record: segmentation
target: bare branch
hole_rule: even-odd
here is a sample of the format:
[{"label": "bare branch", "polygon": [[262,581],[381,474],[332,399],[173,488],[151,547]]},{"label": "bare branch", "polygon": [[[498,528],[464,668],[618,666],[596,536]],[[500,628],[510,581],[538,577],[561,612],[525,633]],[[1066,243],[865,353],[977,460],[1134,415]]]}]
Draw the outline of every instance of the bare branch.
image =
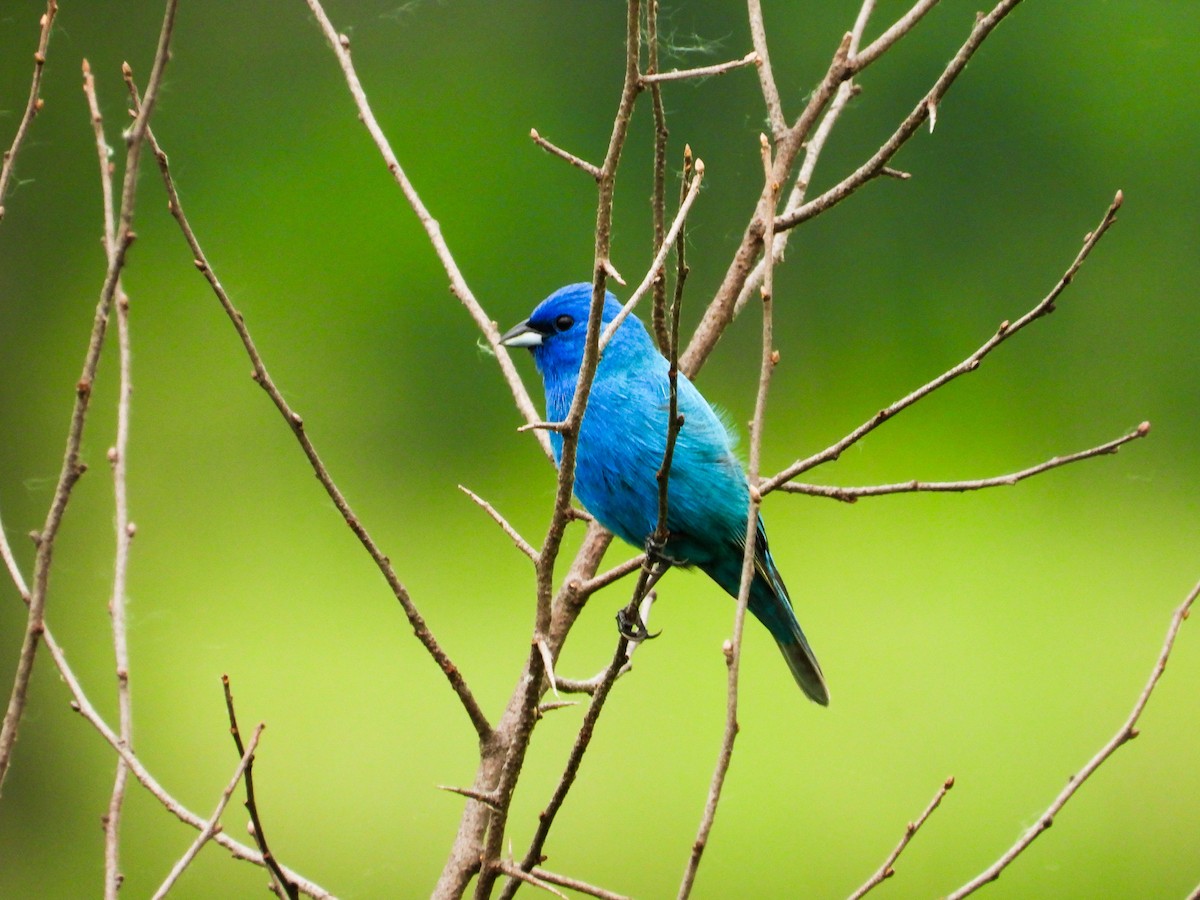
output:
[{"label": "bare branch", "polygon": [[[542,860],[542,851],[556,816],[573,784],[594,732],[595,726],[609,693],[621,670],[628,664],[627,649],[629,643],[625,637],[620,637],[612,659],[601,680],[592,692],[592,698],[563,772],[549,802],[539,815],[538,825],[525,857],[519,866],[513,865],[514,869],[526,875]],[[501,900],[509,900],[516,893],[517,881],[510,880],[500,895]],[[504,870],[514,878],[520,878],[514,871]]]},{"label": "bare branch", "polygon": [[601,172],[597,166],[561,148],[542,137],[536,129],[530,129],[530,137],[537,145],[551,154],[557,156],[585,172],[595,180],[600,180]]},{"label": "bare branch", "polygon": [[174,23],[177,0],[168,0],[144,104],[128,133],[124,178],[115,251],[111,254],[97,306],[81,376],[76,385],[76,393],[61,471],[44,526],[38,535],[33,580],[26,626],[12,690],[0,732],[0,787],[8,771],[20,721],[24,709],[38,643],[44,629],[45,605],[54,543],[73,488],[87,467],[79,459],[85,419],[107,327],[109,313],[127,252],[134,239],[132,224],[137,185],[137,171],[142,146],[161,82]]},{"label": "bare branch", "polygon": [[307,433],[302,417],[291,408],[270,376],[241,314],[233,304],[204,253],[182,208],[167,157],[151,132],[149,140],[159,165],[169,199],[169,207],[192,253],[195,266],[204,276],[239,336],[253,367],[252,377],[268,395],[297,439],[314,472],[346,523],[374,561],[403,609],[416,636],[445,675],[481,740],[486,740],[491,735],[491,726],[460,671],[437,641],[387,557],[376,543],[336,484]]},{"label": "bare branch", "polygon": [[[493,812],[486,823],[468,809],[460,826],[460,840],[466,828],[481,838],[482,852],[473,854],[482,863],[474,894],[477,900],[489,898],[498,871],[493,864],[499,860],[504,843],[509,806],[534,726],[543,680],[536,672],[541,666],[537,642],[548,640],[553,622],[554,592],[554,569],[570,515],[580,425],[587,405],[600,356],[601,317],[605,299],[606,279],[615,273],[610,261],[612,223],[616,173],[640,85],[641,9],[639,0],[627,0],[624,79],[608,147],[601,168],[598,191],[593,262],[592,293],[582,359],[569,411],[564,421],[555,502],[537,566],[537,597],[533,642],[524,673],[508,709],[513,712],[511,736],[495,788],[502,797],[502,812]],[[465,887],[463,868],[455,861],[461,857],[457,846],[437,886],[437,895],[451,895]],[[485,759],[480,770],[489,764]]]},{"label": "bare branch", "polygon": [[[773,332],[773,265],[769,255],[761,290],[762,308],[762,327],[760,371],[754,413],[751,423],[747,478],[749,483],[749,498],[740,583],[735,612],[732,637],[725,642],[727,670],[727,695],[725,724],[717,761],[714,768],[704,810],[679,889],[678,898],[684,900],[690,896],[698,870],[715,818],[725,778],[732,760],[733,747],[738,731],[738,695],[741,649],[745,618],[755,569],[756,536],[762,497],[759,487],[762,443],[765,426],[766,405],[771,376],[779,358],[774,349]],[[776,206],[779,183],[772,180],[775,169],[771,143],[765,135],[760,135],[762,163],[769,190],[765,193],[759,214],[766,225],[765,244],[770,247],[772,240],[772,212]]]},{"label": "bare branch", "polygon": [[851,894],[849,900],[857,900],[884,881],[895,874],[893,866],[903,851],[915,836],[917,832],[931,815],[954,785],[954,779],[952,775],[941,785],[928,805],[916,820],[908,824],[900,841],[877,871],[862,885]]},{"label": "bare branch", "polygon": [[[336,31],[319,0],[305,0],[336,56],[362,121],[394,178],[424,229],[449,279],[451,290],[464,306],[483,334],[499,365],[519,411],[528,422],[539,419],[533,401],[525,388],[506,348],[499,343],[500,333],[496,325],[487,315],[469,287],[442,234],[440,225],[427,208],[401,166],[373,113],[351,59],[349,37]],[[553,457],[548,438],[539,434],[538,439],[547,457]]]},{"label": "bare branch", "polygon": [[161,900],[170,890],[178,879],[203,847],[213,836],[220,826],[220,819],[245,771],[251,763],[265,725],[261,722],[255,729],[229,783],[222,793],[214,811],[194,841],[170,872],[153,896],[152,900]]},{"label": "bare branch", "polygon": [[1052,825],[1055,817],[1089,777],[1124,744],[1138,736],[1137,723],[1163,673],[1180,629],[1200,591],[1199,582],[1178,607],[1171,618],[1161,650],[1145,686],[1137,699],[1129,716],[1113,737],[1075,774],[1070,777],[1066,786],[1032,826],[995,862],[976,877],[948,895],[947,900],[960,900],[997,878],[1038,836]]},{"label": "bare branch", "polygon": [[1086,450],[1063,456],[1058,456],[1037,465],[1009,474],[973,480],[938,482],[926,482],[915,480],[891,484],[856,487],[843,487],[787,482],[780,485],[778,489],[786,492],[827,497],[850,503],[855,502],[858,498],[901,493],[922,492],[962,492],[1016,484],[1021,481],[1052,469],[1097,456],[1116,453],[1121,446],[1148,434],[1150,430],[1149,422],[1143,422],[1134,430],[1116,439]]},{"label": "bare branch", "polygon": [[1066,271],[1047,295],[1035,306],[1015,322],[1003,321],[994,335],[963,361],[898,401],[880,411],[853,431],[826,449],[804,460],[799,460],[762,484],[764,494],[776,489],[795,476],[815,467],[838,458],[842,452],[900,412],[959,376],[977,369],[984,357],[1003,342],[1035,320],[1052,312],[1056,300],[1070,282],[1100,239],[1116,219],[1116,213],[1123,201],[1123,194],[1118,191],[1096,230],[1087,234],[1081,249]]},{"label": "bare branch", "polygon": [[[827,140],[846,105],[857,90],[857,85],[849,79],[840,84],[828,109],[805,146],[803,160],[792,189],[784,206],[785,213],[797,208],[802,204],[812,180],[814,172]],[[734,316],[739,315],[744,307],[757,292],[761,286],[767,263],[765,254],[757,262],[741,288],[734,305]],[[850,34],[848,53],[852,56],[858,49],[870,15],[874,7],[875,0],[864,0]],[[771,243],[771,265],[782,262],[792,231],[776,232]]]},{"label": "bare branch", "polygon": [[437,785],[438,789],[451,793],[457,794],[482,803],[494,809],[499,809],[499,798],[492,794],[461,787],[445,785]]},{"label": "bare branch", "polygon": [[492,865],[499,871],[518,881],[523,881],[566,900],[570,899],[548,882],[524,870],[511,861],[505,860],[498,860]]},{"label": "bare branch", "polygon": [[939,0],[919,0],[916,4],[874,41],[860,52],[853,53],[852,60],[855,68],[860,70],[868,65],[884,53],[919,22],[922,17],[936,6]]},{"label": "bare branch", "polygon": [[[129,681],[129,662],[126,622],[126,585],[130,548],[135,529],[129,519],[127,493],[127,454],[131,391],[131,361],[129,327],[129,300],[118,277],[115,290],[118,327],[119,378],[116,440],[108,455],[113,472],[116,539],[113,588],[109,609],[112,625],[117,684],[120,736],[127,746],[132,747],[132,705]],[[102,119],[89,64],[85,58],[82,65],[84,90],[91,117],[99,161],[103,211],[103,236],[107,262],[111,265],[116,249],[116,237],[112,179],[111,150],[105,138]],[[103,820],[105,832],[105,900],[116,900],[122,881],[119,864],[120,823],[129,770],[122,758],[118,757],[109,805]]]},{"label": "bare branch", "polygon": [[765,28],[760,0],[747,0],[748,16],[752,40],[757,58],[758,74],[772,134],[776,140],[781,139],[787,129],[787,125],[777,84],[774,78],[767,46]]},{"label": "bare branch", "polygon": [[694,175],[674,220],[663,241],[643,280],[633,292],[620,311],[606,326],[600,338],[600,352],[604,350],[621,324],[632,312],[654,280],[657,273],[661,268],[683,228],[687,215],[699,192],[704,173],[704,164],[702,159],[696,158],[693,168]]},{"label": "bare branch", "polygon": [[[931,122],[941,100],[986,38],[1015,7],[1021,0],[1002,0],[987,14],[978,18],[969,36],[930,90],[897,129],[871,158],[850,175],[818,197],[777,218],[775,225],[777,231],[789,229],[833,207],[868,181],[880,174],[890,160],[928,118]],[[874,44],[851,62],[857,71],[879,56],[870,54]],[[934,4],[919,4],[915,9]]]},{"label": "bare branch", "polygon": [[[281,897],[286,896],[291,900],[298,900],[299,888],[288,878],[283,869],[270,851],[262,826],[253,786],[253,755],[249,754],[244,770],[246,797],[245,805],[250,817],[250,830],[258,847],[265,866],[271,874],[277,895]],[[237,720],[231,686],[228,676],[223,674],[221,678],[230,726],[230,732],[238,752],[243,758],[247,758],[247,752],[242,740]]]},{"label": "bare branch", "polygon": [[759,63],[759,57],[756,51],[751,51],[743,57],[723,63],[683,70],[672,70],[667,72],[646,74],[641,76],[641,85],[647,85],[664,82],[723,75],[732,70]]},{"label": "bare branch", "polygon": [[4,152],[0,166],[0,220],[3,220],[5,210],[4,202],[15,165],[15,161],[23,143],[31,122],[44,105],[40,93],[40,87],[53,20],[57,12],[57,0],[49,0],[47,7],[40,20],[40,35],[37,49],[34,55],[34,68],[29,95],[26,106],[9,149]]},{"label": "bare branch", "polygon": [[605,900],[632,900],[629,897],[598,887],[577,879],[551,872],[536,866],[530,873],[542,881],[568,888],[583,894]]},{"label": "bare branch", "polygon": [[[72,697],[71,707],[86,719],[125,762],[131,773],[163,807],[181,822],[199,830],[205,826],[206,820],[190,810],[169,794],[98,713],[86,695],[60,647],[47,626],[43,635],[46,648]],[[218,830],[211,838],[237,858],[261,866],[265,865],[260,852],[237,841]],[[333,900],[333,895],[315,883],[292,870],[283,867],[288,879],[297,885],[301,892],[318,900]]]},{"label": "bare branch", "polygon": [[[826,73],[810,96],[807,104],[796,121],[776,143],[773,170],[721,284],[681,358],[681,367],[691,378],[695,376],[738,311],[738,301],[764,247],[765,224],[760,217],[763,197],[773,184],[781,184],[789,180],[795,159],[824,111],[841,89],[843,83],[864,70],[882,51],[861,54],[852,59],[851,47],[854,37],[848,33],[835,52]],[[937,81],[931,95],[942,96],[981,43],[1020,0],[1004,0],[987,15],[979,18],[966,43]],[[839,187],[847,192],[836,199],[822,194],[823,204],[830,205],[876,175],[928,115],[928,107],[923,100],[913,125],[907,120],[884,148],[861,170],[861,181],[851,177]],[[817,200],[776,218],[775,233],[799,223],[800,212],[808,206],[807,217],[815,213]],[[919,3],[901,22],[912,16],[904,28],[905,32],[927,9]],[[864,2],[863,11],[870,11]]]},{"label": "bare branch", "polygon": [[514,543],[521,552],[536,564],[538,556],[537,552],[495,508],[489,502],[459,483],[458,488],[486,512],[502,529]]}]

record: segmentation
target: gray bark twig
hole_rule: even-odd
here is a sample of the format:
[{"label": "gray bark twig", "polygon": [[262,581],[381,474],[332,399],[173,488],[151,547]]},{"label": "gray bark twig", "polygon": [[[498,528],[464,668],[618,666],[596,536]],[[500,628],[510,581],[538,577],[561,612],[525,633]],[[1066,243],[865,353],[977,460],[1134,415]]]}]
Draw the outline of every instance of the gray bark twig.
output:
[{"label": "gray bark twig", "polygon": [[0,159],[0,222],[4,219],[5,208],[4,203],[15,166],[16,159],[23,144],[30,125],[43,105],[40,90],[44,66],[54,19],[58,9],[56,0],[48,0],[46,11],[39,21],[40,31],[38,45],[34,55],[34,67],[29,96],[23,113],[20,119],[12,142]]},{"label": "gray bark twig", "polygon": [[1121,747],[1139,735],[1137,724],[1164,671],[1179,632],[1200,592],[1199,582],[1175,610],[1171,618],[1160,652],[1147,681],[1126,720],[1110,740],[1076,773],[1068,778],[1068,783],[1037,820],[1004,854],[977,876],[947,896],[947,900],[960,900],[999,877],[1003,870],[1014,861],[1046,830],[1051,827],[1057,815],[1088,778]]},{"label": "gray bark twig", "polygon": [[137,171],[142,148],[169,54],[168,50],[174,23],[177,0],[168,0],[144,103],[128,133],[124,176],[115,248],[111,255],[97,305],[81,375],[78,381],[61,471],[45,522],[35,541],[37,546],[27,621],[12,689],[0,732],[0,788],[8,771],[21,717],[24,710],[38,644],[44,630],[45,608],[55,540],[74,486],[87,468],[80,459],[83,432],[94,380],[107,329],[109,315],[127,252],[134,239],[132,225],[137,189]]},{"label": "gray bark twig", "polygon": [[417,638],[443,672],[468,716],[480,740],[485,742],[491,735],[491,726],[460,671],[437,641],[393,567],[334,481],[307,432],[302,417],[291,408],[270,376],[241,314],[233,304],[202,249],[181,205],[167,156],[152,133],[148,136],[169,196],[169,207],[192,253],[194,264],[208,282],[223,309],[237,332],[253,368],[252,377],[267,394],[297,439],[314,472],[346,523],[371,557],[403,609]]},{"label": "gray bark twig", "polygon": [[1034,321],[1053,312],[1055,302],[1072,280],[1093,249],[1116,219],[1116,214],[1123,201],[1123,192],[1118,191],[1096,229],[1085,236],[1082,248],[1049,293],[1031,309],[1014,322],[1005,320],[988,340],[961,362],[889,406],[882,409],[857,428],[824,450],[805,459],[797,461],[763,483],[762,488],[764,494],[771,492],[796,476],[815,467],[837,459],[841,453],[897,414],[944,385],[964,374],[975,371],[990,352]]},{"label": "gray bark twig", "polygon": [[898,483],[855,487],[845,487],[786,482],[780,485],[778,489],[785,492],[827,497],[849,503],[855,502],[860,498],[914,492],[964,492],[1000,486],[1009,486],[1052,469],[1087,459],[1115,453],[1125,444],[1146,436],[1150,431],[1150,422],[1143,422],[1131,432],[1103,444],[1081,451],[1063,456],[1057,456],[1041,463],[1012,473],[980,479],[938,482],[912,480]]},{"label": "gray bark twig", "polygon": [[919,830],[938,807],[946,795],[954,787],[954,779],[951,775],[939,788],[932,799],[918,818],[908,824],[900,841],[873,875],[849,896],[849,900],[857,900],[887,879],[895,875],[894,864]]}]

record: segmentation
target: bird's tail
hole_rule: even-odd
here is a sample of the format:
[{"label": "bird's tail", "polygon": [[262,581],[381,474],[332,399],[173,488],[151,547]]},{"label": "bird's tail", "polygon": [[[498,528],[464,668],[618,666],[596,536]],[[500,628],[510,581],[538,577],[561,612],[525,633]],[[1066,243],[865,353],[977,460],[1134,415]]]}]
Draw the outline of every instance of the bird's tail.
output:
[{"label": "bird's tail", "polygon": [[769,631],[776,641],[796,682],[810,699],[823,706],[829,705],[829,692],[820,666],[796,618],[777,572],[773,572],[774,579],[768,580],[760,570],[752,586],[749,609]]},{"label": "bird's tail", "polygon": [[[768,630],[776,641],[798,685],[811,700],[823,706],[829,704],[829,692],[820,666],[795,616],[787,590],[766,546],[765,535],[760,520],[756,546],[754,579],[751,586],[748,609]],[[740,558],[735,566],[732,559],[726,559],[727,565],[712,564],[700,566],[732,596],[737,596],[740,579]]]}]

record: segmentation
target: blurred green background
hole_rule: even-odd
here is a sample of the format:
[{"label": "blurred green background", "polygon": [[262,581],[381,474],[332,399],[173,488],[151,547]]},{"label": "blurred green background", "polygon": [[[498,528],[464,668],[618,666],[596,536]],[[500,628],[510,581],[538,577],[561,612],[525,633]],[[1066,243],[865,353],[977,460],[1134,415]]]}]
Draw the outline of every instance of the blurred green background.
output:
[{"label": "blurred green background", "polygon": [[[871,436],[818,476],[836,484],[993,475],[1106,441],[1149,418],[1153,435],[1121,452],[989,494],[886,497],[853,505],[775,494],[765,508],[775,554],[832,685],[828,711],[803,701],[762,629],[747,628],[739,744],[695,896],[842,896],[869,876],[947,775],[958,784],[879,895],[925,897],[952,890],[999,856],[1122,722],[1150,671],[1171,612],[1200,574],[1199,372],[1200,183],[1195,164],[1200,14],[1191,2],[1024,3],[985,44],[926,129],[895,160],[913,179],[879,182],[797,232],[776,283],[779,367],[771,396],[765,471],[817,450],[965,355],[1051,288],[1119,187],[1127,204],[1055,313],[1006,345],[983,366]],[[321,491],[287,429],[253,381],[240,344],[192,262],[147,163],[125,283],[132,298],[135,392],[129,465],[135,539],[129,593],[136,750],[177,798],[207,816],[235,765],[218,677],[230,674],[244,725],[267,721],[256,772],[266,832],[282,860],[346,898],[426,895],[452,841],[463,801],[434,787],[472,781],[475,736],[378,574]],[[343,79],[303,2],[183,3],[154,128],[169,153],[190,219],[277,379],[345,492],[491,715],[500,713],[528,649],[533,584],[529,565],[455,485],[479,491],[537,543],[552,507],[553,474],[514,411],[506,388],[353,110]],[[380,121],[490,315],[506,328],[555,287],[589,275],[596,192],[590,180],[530,144],[529,128],[594,161],[603,155],[621,80],[623,3],[331,2]],[[57,476],[73,393],[104,268],[94,146],[78,70],[84,56],[94,68],[111,142],[126,122],[122,59],[145,81],[160,23],[160,3],[62,0],[37,120],[21,156],[0,234],[0,514],[26,569]],[[665,582],[653,625],[665,631],[618,686],[550,843],[548,867],[642,897],[673,896],[699,819],[722,727],[730,602],[702,576],[676,572]],[[995,897],[1180,897],[1200,881],[1200,638],[1188,625],[1135,741],[1104,767],[1031,850],[988,891]],[[95,897],[102,885],[102,828],[115,755],[67,705],[68,693],[43,653],[0,812],[0,896]],[[690,233],[689,322],[718,283],[757,195],[762,104],[752,70],[665,88],[674,161],[686,140],[709,167]],[[84,444],[90,471],[76,489],[56,550],[48,619],[95,703],[116,721],[107,603],[112,571],[112,487],[104,457],[115,430],[116,345],[106,350]],[[921,96],[966,35],[979,3],[948,0],[868,73],[823,157],[817,187],[830,184],[868,155]],[[858,3],[765,4],[774,66],[792,116],[819,77]],[[742,6],[712,1],[664,5],[668,66],[700,65],[742,55],[751,47]],[[135,784],[129,792],[123,849],[127,896],[149,896],[193,837]],[[618,184],[614,261],[633,280],[649,262],[649,104],[639,105]],[[552,714],[538,728],[511,820],[515,852],[523,850],[583,715],[581,707]],[[6,0],[0,12],[0,138],[6,147],[26,99],[41,2]],[[699,378],[702,389],[743,424],[752,411],[759,325],[752,314],[732,328]],[[177,887],[177,897],[263,896],[265,873],[210,846]],[[565,650],[563,672],[587,677],[609,658],[624,585],[596,597]],[[7,692],[25,615],[14,588],[0,578],[0,673]],[[881,1],[871,36],[909,6]],[[230,833],[246,838],[236,802],[224,817]],[[540,400],[531,364],[517,360]]]}]

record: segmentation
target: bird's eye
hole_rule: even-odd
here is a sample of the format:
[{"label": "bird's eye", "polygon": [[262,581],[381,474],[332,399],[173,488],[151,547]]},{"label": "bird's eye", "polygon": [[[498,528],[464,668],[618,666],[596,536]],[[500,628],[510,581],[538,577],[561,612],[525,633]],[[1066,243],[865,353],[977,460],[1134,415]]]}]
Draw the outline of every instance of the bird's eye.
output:
[{"label": "bird's eye", "polygon": [[574,323],[574,319],[569,315],[564,314],[557,317],[554,323],[555,327],[558,332],[563,332],[571,328]]}]

